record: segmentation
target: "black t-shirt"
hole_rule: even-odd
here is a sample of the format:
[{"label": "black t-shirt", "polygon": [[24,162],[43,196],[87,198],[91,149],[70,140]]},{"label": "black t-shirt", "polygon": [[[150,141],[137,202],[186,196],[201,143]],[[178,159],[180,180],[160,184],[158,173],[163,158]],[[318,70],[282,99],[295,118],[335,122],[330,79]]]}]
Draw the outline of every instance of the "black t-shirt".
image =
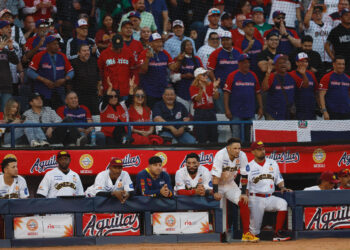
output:
[{"label": "black t-shirt", "polygon": [[[258,54],[257,55],[257,63],[259,64],[260,61],[268,61],[269,59],[273,60],[274,58],[278,53],[274,54],[267,48]],[[265,72],[262,72],[259,67],[257,74],[258,78],[261,83],[265,76]]]},{"label": "black t-shirt", "polygon": [[333,45],[333,48],[335,52],[335,55],[342,55],[347,59],[347,63],[349,63],[350,51],[350,29],[346,29],[342,24],[339,24],[338,26],[331,30],[331,31],[327,39],[327,41]]}]

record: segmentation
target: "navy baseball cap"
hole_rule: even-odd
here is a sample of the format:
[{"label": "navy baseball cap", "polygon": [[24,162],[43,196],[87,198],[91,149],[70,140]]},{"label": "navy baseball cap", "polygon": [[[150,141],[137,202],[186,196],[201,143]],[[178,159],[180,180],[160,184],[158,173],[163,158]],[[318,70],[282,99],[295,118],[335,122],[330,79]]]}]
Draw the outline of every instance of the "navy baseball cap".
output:
[{"label": "navy baseball cap", "polygon": [[160,34],[158,33],[152,33],[152,34],[149,39],[150,42],[158,40],[161,40],[162,38]]},{"label": "navy baseball cap", "polygon": [[283,16],[287,15],[283,12],[278,10],[276,11],[274,11],[272,17],[275,18],[279,16],[280,15],[285,15]]},{"label": "navy baseball cap", "polygon": [[122,22],[121,27],[125,27],[123,26],[130,24],[128,25],[132,25],[132,22],[130,20],[126,20]]},{"label": "navy baseball cap", "polygon": [[45,40],[45,44],[48,44],[56,40],[59,41],[60,39],[53,35],[49,35],[51,36],[47,36]]},{"label": "navy baseball cap", "polygon": [[268,33],[266,37],[267,40],[271,38],[273,36],[275,36],[279,38],[279,34],[280,35],[278,31],[272,31]]},{"label": "navy baseball cap", "polygon": [[128,16],[129,20],[131,17],[136,17],[140,19],[141,19],[140,13],[135,11],[131,11],[129,15]]},{"label": "navy baseball cap", "polygon": [[116,36],[113,36],[112,40],[112,44],[115,49],[118,49],[123,47],[123,45],[124,45],[122,36],[118,34],[114,35]]},{"label": "navy baseball cap", "polygon": [[225,12],[221,17],[221,20],[233,19],[232,15],[229,13]]},{"label": "navy baseball cap", "polygon": [[254,25],[255,24],[253,20],[251,19],[247,19],[245,20],[244,20],[242,25],[243,27],[243,28],[249,24],[253,24]]},{"label": "navy baseball cap", "polygon": [[40,20],[37,20],[35,24],[36,28],[38,28],[42,25],[44,24],[45,26],[46,24],[48,28],[48,24],[47,20],[43,19],[38,19]]},{"label": "navy baseball cap", "polygon": [[348,8],[344,8],[341,12],[340,15],[341,17],[346,14],[349,13],[350,13],[350,10]]},{"label": "navy baseball cap", "polygon": [[254,7],[252,10],[253,13],[261,12],[264,13],[264,9],[261,7]]},{"label": "navy baseball cap", "polygon": [[11,24],[7,21],[1,20],[0,23],[0,29],[1,29]]},{"label": "navy baseball cap", "polygon": [[286,55],[282,54],[277,54],[274,58],[273,62],[275,65],[277,61],[282,58],[288,58]]},{"label": "navy baseball cap", "polygon": [[239,62],[246,60],[250,60],[250,58],[248,54],[241,54],[240,56],[239,54],[238,61]]}]

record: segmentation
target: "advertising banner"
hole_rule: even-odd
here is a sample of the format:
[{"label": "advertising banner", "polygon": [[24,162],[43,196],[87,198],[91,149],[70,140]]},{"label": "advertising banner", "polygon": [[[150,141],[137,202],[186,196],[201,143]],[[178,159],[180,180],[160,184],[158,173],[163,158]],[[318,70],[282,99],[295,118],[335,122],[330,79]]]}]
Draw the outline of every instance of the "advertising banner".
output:
[{"label": "advertising banner", "polygon": [[152,213],[153,225],[153,234],[186,234],[209,233],[209,219],[208,212],[174,212],[170,213]]},{"label": "advertising banner", "polygon": [[73,237],[73,214],[56,214],[54,215],[37,216],[21,217],[14,217],[14,235],[15,239],[45,238]]},{"label": "advertising banner", "polygon": [[333,207],[304,207],[305,229],[308,230],[323,230],[346,229],[350,229],[350,206],[337,206]]},{"label": "advertising banner", "polygon": [[[70,168],[74,171],[81,175],[95,175],[104,170],[108,167],[109,162],[112,157],[118,157],[122,159],[124,164],[124,170],[131,174],[136,174],[147,167],[149,158],[156,155],[163,159],[163,169],[170,174],[175,174],[177,170],[185,166],[185,158],[188,153],[194,152],[199,155],[201,165],[206,167],[211,170],[213,160],[217,150],[161,150],[157,151],[141,149],[104,149],[102,150],[69,150],[71,158]],[[266,156],[278,161],[281,173],[319,173],[328,170],[335,172],[350,165],[350,145],[336,145],[332,146],[311,146],[275,147],[266,147]],[[57,150],[0,150],[0,160],[9,157],[15,157],[18,161],[19,175],[43,175],[50,170],[57,166],[56,159]],[[246,153],[249,161],[254,158],[248,149],[243,149]]]},{"label": "advertising banner", "polygon": [[90,213],[84,213],[83,216],[83,236],[94,236],[98,237],[103,236],[117,236],[136,235],[140,235],[140,223],[139,214],[131,213],[124,214],[120,213],[116,214],[112,213],[104,213],[100,214]]}]

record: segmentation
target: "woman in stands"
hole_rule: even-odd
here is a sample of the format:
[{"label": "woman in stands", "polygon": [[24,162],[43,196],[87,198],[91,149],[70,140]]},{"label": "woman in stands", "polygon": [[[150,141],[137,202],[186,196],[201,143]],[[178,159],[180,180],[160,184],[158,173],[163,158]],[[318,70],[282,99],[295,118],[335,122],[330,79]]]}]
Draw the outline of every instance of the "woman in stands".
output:
[{"label": "woman in stands", "polygon": [[97,31],[95,38],[95,41],[100,52],[101,52],[108,47],[111,43],[112,37],[116,34],[115,32],[116,28],[114,24],[114,20],[113,20],[112,16],[107,14],[107,15],[104,16],[102,21],[103,23],[103,27]]},{"label": "woman in stands", "polygon": [[[215,112],[213,99],[218,99],[219,97],[218,87],[220,83],[220,80],[217,80],[211,83],[208,77],[208,71],[201,67],[195,70],[194,73],[195,78],[190,88],[190,93],[193,104],[195,109],[194,116],[194,121],[216,121],[216,112]],[[195,126],[194,130],[199,143],[217,143],[218,139],[217,125],[206,125],[204,126]]]}]

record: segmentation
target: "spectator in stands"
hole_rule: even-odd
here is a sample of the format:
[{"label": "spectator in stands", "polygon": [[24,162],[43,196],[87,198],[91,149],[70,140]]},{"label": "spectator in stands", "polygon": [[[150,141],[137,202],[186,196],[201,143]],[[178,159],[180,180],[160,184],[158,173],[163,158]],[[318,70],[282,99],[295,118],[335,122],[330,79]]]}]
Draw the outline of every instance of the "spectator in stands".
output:
[{"label": "spectator in stands", "polygon": [[25,2],[25,8],[23,9],[23,13],[28,15],[33,15],[33,16],[35,20],[36,21],[40,19],[46,19],[51,18],[53,14],[57,12],[56,4],[56,0],[37,1],[35,0],[24,0]]},{"label": "spectator in stands", "polygon": [[129,14],[128,18],[132,24],[133,28],[133,33],[132,35],[133,39],[137,40],[138,42],[140,39],[141,33],[141,29],[140,25],[141,21],[141,16],[139,12],[133,11]]},{"label": "spectator in stands", "polygon": [[[157,31],[157,25],[156,25],[154,16],[150,12],[146,11],[145,2],[145,0],[132,0],[132,5],[135,11],[139,13],[140,13],[141,20],[140,25],[141,28],[145,27],[149,27],[152,33]],[[120,24],[125,21],[128,20],[129,14],[130,16],[131,11],[122,16],[122,18],[120,22]],[[121,26],[120,25],[119,28],[119,32],[121,28]],[[159,32],[161,31],[159,30],[158,30]]]},{"label": "spectator in stands", "polygon": [[10,67],[10,63],[17,65],[20,62],[14,50],[13,42],[11,38],[7,37],[7,36],[10,32],[11,27],[9,21],[0,21],[0,34],[1,38],[0,43],[0,70],[1,80],[0,89],[1,105],[0,112],[3,112],[6,102],[11,98],[12,88],[12,77]]},{"label": "spectator in stands", "polygon": [[180,68],[181,63],[185,56],[182,52],[174,61],[167,51],[163,49],[163,45],[162,38],[159,33],[153,33],[150,38],[150,48],[143,51],[139,57],[140,71],[140,86],[145,90],[147,97],[147,104],[151,109],[156,102],[160,101],[165,88],[168,84],[168,68],[172,71],[176,71]]},{"label": "spectator in stands", "polygon": [[197,54],[198,56],[201,60],[204,68],[207,68],[207,65],[208,59],[212,52],[218,48],[219,48],[220,44],[220,38],[218,34],[219,33],[213,32],[209,34],[208,40],[208,44],[201,47],[199,49]]},{"label": "spectator in stands", "polygon": [[14,0],[10,1],[1,1],[0,6],[0,10],[7,9],[11,11],[12,14],[13,12],[14,18],[17,18],[19,15],[20,10],[22,10],[24,6],[25,8],[25,2],[24,4],[23,0]]},{"label": "spectator in stands", "polygon": [[2,170],[3,175],[0,175],[0,198],[5,199],[24,199],[29,197],[29,194],[26,181],[22,176],[18,175],[18,170],[17,161],[15,158],[9,157],[9,158],[4,158],[1,164]]},{"label": "spectator in stands", "polygon": [[[195,70],[194,73],[195,78],[190,88],[190,94],[193,104],[194,110],[194,121],[217,121],[216,114],[214,107],[214,99],[219,98],[218,88],[220,84],[220,79],[210,83],[208,76],[208,71],[201,67]],[[217,143],[218,139],[217,125],[207,125],[205,126],[196,126],[194,129],[197,139],[199,143],[207,143],[205,142]]]},{"label": "spectator in stands", "polygon": [[166,30],[167,24],[169,19],[168,16],[168,11],[167,6],[165,0],[146,0],[144,1],[145,5],[145,9],[150,12],[153,16],[157,27],[157,31],[166,37],[169,34]]},{"label": "spectator in stands", "polygon": [[209,24],[204,26],[198,33],[198,43],[202,45],[207,45],[209,36],[212,32],[216,32],[220,37],[224,31],[219,25],[220,18],[220,14],[221,14],[220,10],[216,8],[213,8],[208,11],[208,16]]},{"label": "spectator in stands", "polygon": [[344,56],[336,55],[333,61],[333,70],[324,76],[321,80],[319,85],[320,91],[320,101],[321,111],[323,114],[325,120],[341,120],[350,119],[350,112],[349,97],[348,93],[350,89],[350,77],[344,73],[345,69],[345,60]]},{"label": "spectator in stands", "polygon": [[[240,41],[244,39],[244,37],[245,33],[243,29],[243,24],[245,20],[247,20],[246,16],[242,14],[238,14],[236,17],[236,22],[237,28],[232,30],[231,31],[231,32],[233,39],[234,46],[238,46],[237,44],[238,42],[236,41]],[[264,42],[262,36],[261,36],[259,31],[254,27],[254,39],[259,40],[262,45]]]},{"label": "spectator in stands", "polygon": [[39,185],[37,192],[37,196],[40,198],[56,198],[62,196],[80,196],[84,195],[84,191],[79,175],[69,168],[71,162],[71,158],[69,153],[65,151],[60,151],[57,155],[56,159],[58,166],[52,170],[46,173],[44,177]]},{"label": "spectator in stands", "polygon": [[297,88],[295,90],[295,96],[296,116],[297,120],[315,120],[316,116],[315,111],[318,106],[316,102],[316,97],[318,94],[318,84],[317,80],[315,76],[312,72],[307,70],[308,66],[308,61],[309,59],[307,54],[301,51],[296,57],[295,62],[296,60],[297,69],[291,72],[291,75],[295,80],[297,84]]},{"label": "spectator in stands", "polygon": [[35,35],[35,21],[32,15],[28,15],[24,17],[23,24],[22,33],[24,34],[24,38],[25,38],[27,42],[27,40]]},{"label": "spectator in stands", "polygon": [[340,24],[336,27],[332,29],[329,35],[325,44],[325,49],[328,54],[331,58],[332,58],[333,62],[336,55],[340,55],[344,56],[347,60],[346,61],[346,65],[345,72],[350,75],[350,60],[348,60],[350,57],[350,9],[346,8],[341,11],[341,24]]},{"label": "spectator in stands", "polygon": [[129,175],[127,171],[123,171],[123,162],[121,158],[113,157],[110,162],[106,170],[99,173],[96,177],[94,184],[85,191],[87,197],[101,196],[106,197],[115,197],[123,204],[126,200],[134,195],[134,189],[133,184]]},{"label": "spectator in stands", "polygon": [[339,182],[339,181],[336,177],[333,172],[329,171],[326,171],[322,173],[318,181],[319,183],[319,185],[317,185],[309,187],[304,188],[304,191],[310,191],[329,190],[333,190],[335,187]]},{"label": "spectator in stands", "polygon": [[[341,14],[342,10],[346,8],[350,8],[349,1],[350,0],[339,0],[338,3],[337,11],[334,12],[329,15],[327,20],[329,25],[333,28],[334,28],[340,24],[341,22]],[[327,11],[328,13],[328,8]]]},{"label": "spectator in stands", "polygon": [[199,156],[195,153],[191,153],[186,155],[185,162],[186,160],[186,167],[179,169],[176,173],[175,177],[175,181],[176,185],[174,189],[178,195],[183,195],[192,196],[196,195],[201,196],[208,196],[212,194],[211,174],[208,169],[200,164],[200,160]]},{"label": "spectator in stands", "polygon": [[[331,69],[331,59],[325,50],[324,44],[326,43],[327,39],[332,27],[329,23],[323,21],[323,6],[317,5],[316,0],[312,0],[310,7],[307,12],[304,19],[305,31],[305,35],[311,36],[311,40],[313,37],[312,50],[316,52],[320,55],[325,69]],[[317,72],[312,71],[317,74],[318,67],[313,67]],[[302,38],[302,48],[304,47],[303,43],[304,43]],[[323,73],[321,69],[321,74]],[[319,60],[319,58],[316,59]]]},{"label": "spectator in stands", "polygon": [[26,44],[26,40],[20,27],[14,23],[15,19],[15,16],[10,10],[6,9],[2,9],[4,10],[0,11],[0,18],[1,20],[8,21],[11,25],[11,30],[12,30],[11,34],[11,39],[17,42],[21,47],[21,48]]},{"label": "spectator in stands", "polygon": [[[215,8],[219,10],[220,12],[220,20],[221,18],[225,13],[224,8],[225,10],[225,4],[224,0],[214,0],[213,3],[212,9],[213,8]],[[204,19],[204,25],[209,25],[210,21],[209,20],[209,14],[208,12]],[[201,6],[197,6],[201,8],[203,7]],[[219,25],[221,24],[219,19]],[[195,11],[198,9],[194,9]]]},{"label": "spectator in stands", "polygon": [[87,106],[93,116],[95,115],[99,115],[98,105],[98,95],[102,97],[103,93],[102,80],[101,82],[99,71],[96,57],[92,57],[90,50],[89,45],[85,44],[81,44],[78,49],[78,58],[72,59],[71,63],[74,70],[74,76],[72,80],[69,84],[69,87],[78,94],[80,104]]},{"label": "spectator in stands", "polygon": [[221,27],[226,31],[230,31],[233,27],[233,21],[232,21],[233,19],[231,14],[230,13],[226,13],[221,16]]},{"label": "spectator in stands", "polygon": [[257,55],[257,62],[259,69],[258,74],[259,80],[263,80],[267,71],[267,69],[269,61],[272,61],[274,57],[278,54],[278,50],[277,49],[279,45],[280,40],[279,37],[279,33],[276,31],[272,32],[270,32],[266,37],[266,48],[262,52]]},{"label": "spectator in stands", "polygon": [[[287,28],[285,20],[286,16],[285,12],[279,11],[275,11],[272,15],[274,24],[272,29],[268,30],[264,33],[264,37],[266,37],[270,32],[275,31],[279,32],[280,37],[280,41],[278,49],[280,52],[286,55],[290,54],[294,49],[295,48],[300,47],[300,41],[299,37],[295,31],[295,30]],[[278,1],[280,0],[276,0],[274,1]]]},{"label": "spectator in stands", "polygon": [[98,57],[99,57],[100,54],[98,50],[94,39],[89,37],[88,36],[88,23],[83,19],[79,19],[75,25],[76,29],[76,37],[70,38],[67,42],[66,50],[66,54],[69,60],[70,60],[74,59],[78,57],[78,51],[79,45],[84,44],[88,44],[90,47],[91,51],[91,55]]},{"label": "spectator in stands", "polygon": [[143,27],[142,29],[141,27],[140,37],[140,41],[142,44],[144,49],[148,48],[150,47],[149,42],[151,34],[152,34],[150,28],[148,27]]},{"label": "spectator in stands", "polygon": [[[84,105],[80,105],[77,93],[73,91],[67,93],[65,100],[66,105],[58,108],[56,112],[63,119],[67,118],[71,118],[74,123],[92,123],[92,118],[90,110]],[[91,144],[91,135],[95,128],[93,127],[77,127],[78,131],[79,131],[81,136],[86,136],[88,140]],[[103,133],[99,132],[95,132],[96,138],[96,145],[105,145],[105,137]]]},{"label": "spectator in stands", "polygon": [[[255,114],[256,104],[255,100],[257,100],[259,108],[258,111],[258,118],[261,119],[263,115],[263,105],[262,98],[260,92],[260,84],[257,77],[253,71],[250,71],[250,59],[247,54],[243,54],[238,57],[238,69],[229,74],[226,81],[224,88],[224,96],[225,114],[228,119],[233,121],[248,120],[253,120]],[[241,134],[240,129],[240,125],[232,125],[232,131],[233,137],[239,138]],[[246,125],[246,131],[248,128]]]},{"label": "spectator in stands", "polygon": [[183,22],[180,20],[175,20],[172,24],[174,35],[164,43],[164,49],[169,53],[172,58],[174,58],[180,54],[181,46],[184,40],[189,40],[192,44],[193,53],[196,54],[195,44],[193,40],[191,38],[184,36],[185,27],[184,26]]},{"label": "spectator in stands", "polygon": [[337,189],[342,190],[350,189],[350,169],[348,168],[344,168],[346,169],[343,169],[338,172],[338,176],[340,183],[339,188]]},{"label": "spectator in stands", "polygon": [[254,7],[252,11],[252,19],[255,24],[254,27],[260,32],[261,36],[263,36],[265,31],[266,31],[272,28],[272,26],[265,21],[264,14],[264,10],[262,7],[256,6],[258,7]]},{"label": "spectator in stands", "polygon": [[277,54],[274,59],[273,62],[275,66],[275,73],[271,73],[272,71],[272,64],[271,60],[268,61],[267,66],[267,70],[264,79],[262,83],[262,90],[267,92],[267,100],[265,116],[265,120],[288,120],[295,119],[295,112],[294,99],[296,83],[292,76],[288,74],[288,57],[282,54]]},{"label": "spectator in stands", "polygon": [[[282,0],[271,0],[272,4],[268,23],[272,25],[275,25],[275,17],[274,13],[277,11],[282,12],[280,13],[285,13],[285,17],[286,17],[284,26],[290,28],[295,29],[299,29],[299,33],[303,31],[303,25],[301,13],[301,9],[300,2],[298,1],[291,1],[287,2]],[[298,26],[296,26],[296,21],[298,22]]]},{"label": "spectator in stands", "polygon": [[175,91],[177,96],[176,100],[184,105],[188,111],[190,110],[191,102],[190,90],[190,86],[194,78],[194,71],[198,68],[203,66],[200,58],[194,55],[194,51],[193,44],[190,40],[184,40],[181,44],[181,53],[185,53],[185,58],[182,60],[181,65],[179,72],[171,75],[172,80],[175,86]]},{"label": "spectator in stands", "polygon": [[168,198],[173,197],[174,194],[172,185],[171,184],[171,180],[169,174],[162,170],[162,160],[159,156],[154,156],[149,159],[149,163],[147,168],[138,173],[136,179],[136,191],[137,195],[140,195],[152,197],[163,197]]},{"label": "spectator in stands", "polygon": [[114,21],[111,15],[107,14],[103,17],[102,22],[102,28],[98,30],[95,37],[95,41],[97,45],[99,51],[101,52],[105,49],[111,45],[112,39],[115,34],[115,28]]},{"label": "spectator in stands", "polygon": [[63,105],[65,96],[65,88],[66,83],[74,77],[74,71],[72,67],[65,54],[59,52],[59,39],[53,36],[48,36],[45,40],[47,50],[43,51],[39,53],[34,56],[32,61],[28,70],[28,76],[34,80],[34,90],[43,96],[44,106],[49,106],[55,109],[62,105]]},{"label": "spectator in stands", "polygon": [[[65,147],[71,143],[76,143],[77,146],[82,146],[86,144],[87,140],[86,136],[81,136],[77,128],[75,127],[44,127],[42,128],[45,134],[40,133],[32,128],[26,127],[24,130],[26,136],[32,147],[47,146],[49,141],[51,144],[63,143]],[[31,123],[69,123],[74,121],[70,118],[65,118],[62,122],[62,120],[52,108],[43,106],[43,101],[39,93],[33,93],[29,99],[29,103],[32,108],[23,113],[26,122]]]},{"label": "spectator in stands", "polygon": [[222,46],[214,51],[209,57],[207,67],[209,71],[209,76],[212,82],[216,80],[216,79],[220,79],[220,86],[218,90],[220,95],[218,100],[214,101],[216,108],[217,113],[225,113],[223,98],[223,88],[227,77],[230,73],[238,68],[238,58],[241,52],[233,47],[232,40],[232,36],[230,32],[226,31],[221,34],[221,42]]},{"label": "spectator in stands", "polygon": [[112,46],[104,50],[98,60],[98,62],[100,73],[103,78],[103,86],[105,90],[108,88],[107,78],[109,78],[112,83],[113,89],[118,91],[121,99],[119,101],[127,99],[129,94],[129,80],[132,76],[136,65],[135,57],[132,52],[129,48],[123,47],[124,45],[123,37],[117,33],[112,40]]}]

